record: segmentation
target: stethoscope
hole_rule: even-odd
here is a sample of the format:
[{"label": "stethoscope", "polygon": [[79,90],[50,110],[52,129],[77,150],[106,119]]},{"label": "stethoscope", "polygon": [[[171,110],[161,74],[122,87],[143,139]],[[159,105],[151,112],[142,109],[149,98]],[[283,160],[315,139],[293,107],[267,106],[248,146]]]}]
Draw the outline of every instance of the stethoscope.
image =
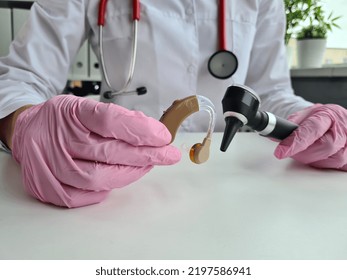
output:
[{"label": "stethoscope", "polygon": [[238,67],[238,60],[235,54],[227,49],[226,34],[226,19],[225,15],[226,11],[226,0],[219,0],[219,50],[213,54],[210,58],[208,62],[208,69],[211,75],[219,79],[227,79],[231,77],[236,71]]},{"label": "stethoscope", "polygon": [[[103,28],[105,24],[105,19],[107,0],[100,0],[99,5],[98,17],[99,35],[98,44],[99,42],[99,51],[101,70],[105,81],[110,90],[103,93],[104,99],[110,99],[116,96],[133,94],[142,95],[146,93],[147,91],[146,87],[139,87],[134,90],[128,90],[134,75],[137,54],[138,36],[138,23],[140,19],[140,0],[133,0],[133,6],[132,17],[133,29],[130,65],[127,79],[122,88],[117,90],[112,87],[109,78],[105,64],[103,48]],[[226,8],[226,0],[219,0],[219,49],[209,58],[207,67],[210,74],[214,77],[220,79],[228,79],[235,73],[238,67],[238,61],[236,55],[227,49],[226,45],[226,20],[225,16]]]}]

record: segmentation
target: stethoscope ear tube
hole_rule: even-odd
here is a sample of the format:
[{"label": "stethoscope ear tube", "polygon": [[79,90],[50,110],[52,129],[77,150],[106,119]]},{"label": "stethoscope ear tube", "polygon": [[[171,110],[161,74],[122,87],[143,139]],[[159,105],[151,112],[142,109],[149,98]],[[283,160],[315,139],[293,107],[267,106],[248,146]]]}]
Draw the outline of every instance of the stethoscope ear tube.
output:
[{"label": "stethoscope ear tube", "polygon": [[144,87],[140,87],[135,90],[128,90],[128,88],[131,83],[134,74],[137,54],[138,30],[138,23],[140,19],[140,0],[133,0],[133,16],[132,14],[133,29],[132,48],[128,76],[126,81],[121,89],[114,89],[111,84],[108,76],[106,67],[104,59],[103,46],[103,27],[105,23],[105,17],[107,0],[101,0],[99,6],[99,15],[98,19],[99,31],[99,44],[100,58],[101,70],[105,81],[110,90],[104,93],[103,96],[106,99],[110,99],[116,96],[120,95],[124,95],[133,94],[142,95],[146,93],[147,89]]}]

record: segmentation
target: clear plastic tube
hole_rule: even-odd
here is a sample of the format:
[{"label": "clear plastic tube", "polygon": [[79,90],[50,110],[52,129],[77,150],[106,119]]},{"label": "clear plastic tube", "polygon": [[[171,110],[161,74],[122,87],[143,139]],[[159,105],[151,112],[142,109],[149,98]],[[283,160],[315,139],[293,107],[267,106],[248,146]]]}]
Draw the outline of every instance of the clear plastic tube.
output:
[{"label": "clear plastic tube", "polygon": [[199,111],[203,110],[208,112],[210,117],[209,125],[206,138],[211,138],[213,132],[215,127],[216,119],[216,112],[214,104],[211,101],[211,100],[204,96],[200,95],[196,95],[198,102],[199,107]]}]

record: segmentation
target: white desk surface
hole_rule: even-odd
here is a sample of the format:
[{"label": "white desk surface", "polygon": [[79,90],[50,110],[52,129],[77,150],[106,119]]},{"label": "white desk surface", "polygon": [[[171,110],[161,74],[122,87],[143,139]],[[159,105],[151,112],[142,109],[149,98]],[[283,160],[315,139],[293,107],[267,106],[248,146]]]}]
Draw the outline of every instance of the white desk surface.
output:
[{"label": "white desk surface", "polygon": [[[199,166],[190,162],[187,153],[183,154],[182,162],[174,166],[157,167],[140,180],[127,187],[114,190],[107,200],[100,204],[71,210],[43,204],[26,195],[22,186],[19,167],[9,155],[0,152],[0,259],[171,259],[347,259],[347,173],[329,170],[325,171],[313,169],[288,159],[279,161],[273,155],[275,143],[254,133],[238,133],[225,154],[219,151],[221,134],[214,135],[210,161]],[[179,147],[189,146],[203,139],[202,134],[180,134],[173,144]]]}]

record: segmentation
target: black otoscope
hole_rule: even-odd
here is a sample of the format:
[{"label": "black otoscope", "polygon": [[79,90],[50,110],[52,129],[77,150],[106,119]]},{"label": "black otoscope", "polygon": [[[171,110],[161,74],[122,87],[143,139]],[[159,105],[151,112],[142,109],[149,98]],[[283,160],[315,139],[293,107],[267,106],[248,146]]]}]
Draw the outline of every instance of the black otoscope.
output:
[{"label": "black otoscope", "polygon": [[298,125],[277,116],[271,113],[263,111],[259,111],[258,109],[260,105],[260,99],[254,91],[246,86],[235,85],[228,88],[222,101],[223,111],[226,124],[220,150],[225,152],[236,133],[242,126],[246,125],[258,132],[260,135],[280,140],[284,139],[292,133],[298,126]]}]

